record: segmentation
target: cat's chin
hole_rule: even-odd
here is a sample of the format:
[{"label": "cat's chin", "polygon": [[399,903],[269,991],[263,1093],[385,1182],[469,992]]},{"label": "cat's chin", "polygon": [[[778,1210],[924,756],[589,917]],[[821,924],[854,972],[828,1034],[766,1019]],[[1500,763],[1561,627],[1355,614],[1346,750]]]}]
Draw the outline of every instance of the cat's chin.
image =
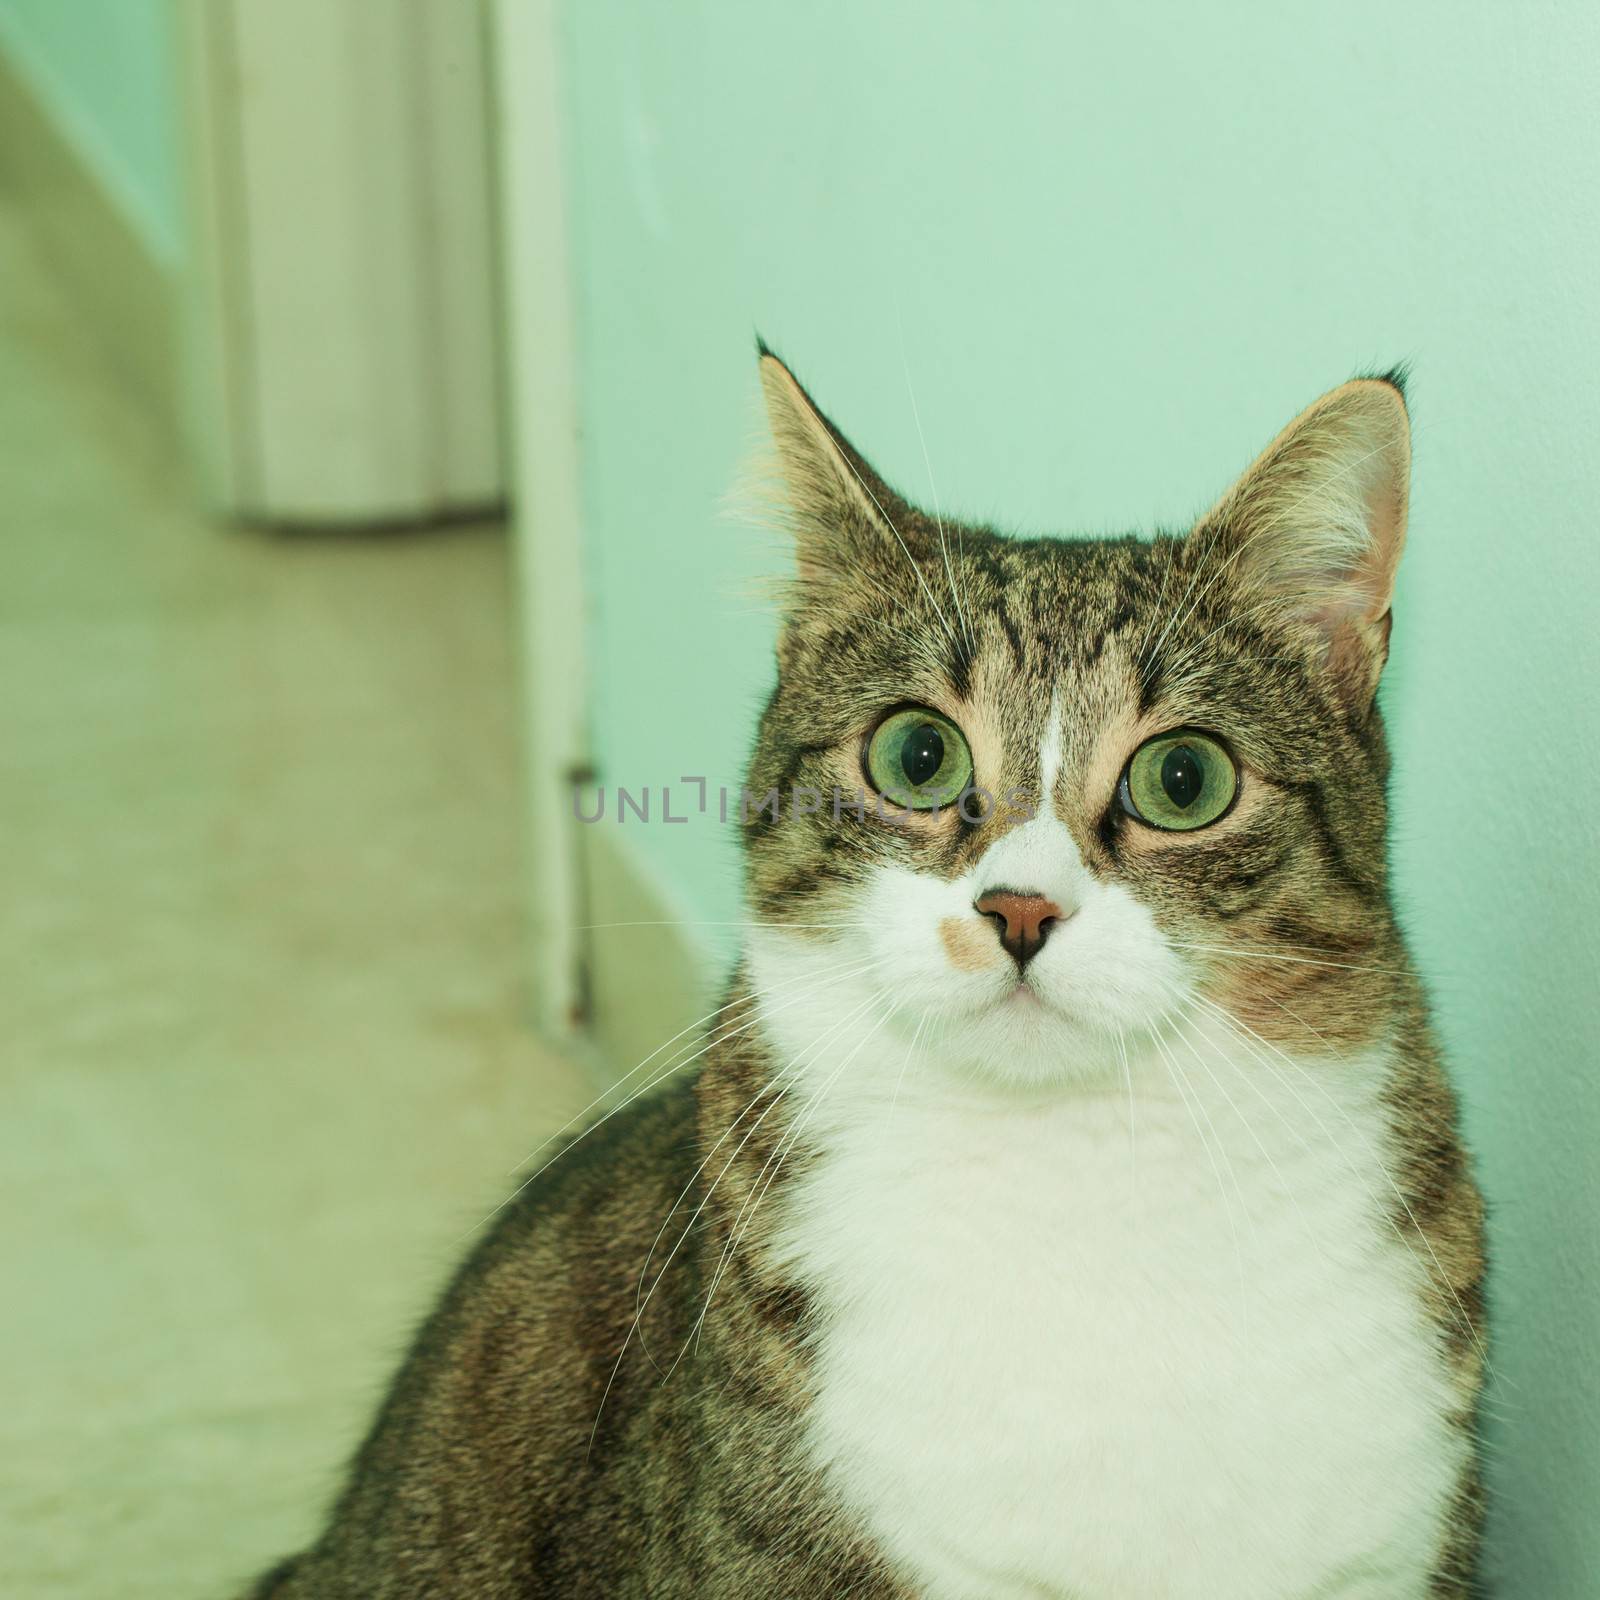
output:
[{"label": "cat's chin", "polygon": [[1016,983],[997,998],[968,1013],[959,1024],[949,1028],[942,1048],[962,1070],[1007,1086],[1033,1089],[1089,1083],[1116,1076],[1121,1070],[1116,1030],[1090,1011],[1080,1011],[1026,983]]}]

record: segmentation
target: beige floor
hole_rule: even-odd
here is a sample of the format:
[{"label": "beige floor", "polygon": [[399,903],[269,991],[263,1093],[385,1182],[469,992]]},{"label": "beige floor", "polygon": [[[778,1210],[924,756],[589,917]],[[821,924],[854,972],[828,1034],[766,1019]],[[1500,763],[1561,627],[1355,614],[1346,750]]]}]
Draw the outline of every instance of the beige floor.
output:
[{"label": "beige floor", "polygon": [[539,1049],[525,1026],[506,540],[494,527],[419,536],[300,541],[210,526],[189,507],[170,452],[109,376],[0,196],[0,1308],[0,1595],[214,1597],[304,1537],[413,1320],[519,1157],[588,1096],[580,1074]]}]

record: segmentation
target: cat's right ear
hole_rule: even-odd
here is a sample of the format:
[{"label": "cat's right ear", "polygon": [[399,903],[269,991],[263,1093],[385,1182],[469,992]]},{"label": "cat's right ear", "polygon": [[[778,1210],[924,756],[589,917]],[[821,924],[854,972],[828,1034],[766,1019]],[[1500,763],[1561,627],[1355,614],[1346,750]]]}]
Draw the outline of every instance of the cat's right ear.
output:
[{"label": "cat's right ear", "polygon": [[758,339],[760,378],[781,477],[785,519],[795,536],[798,573],[803,582],[850,574],[867,546],[899,543],[910,521],[909,510],[815,404],[785,364]]}]

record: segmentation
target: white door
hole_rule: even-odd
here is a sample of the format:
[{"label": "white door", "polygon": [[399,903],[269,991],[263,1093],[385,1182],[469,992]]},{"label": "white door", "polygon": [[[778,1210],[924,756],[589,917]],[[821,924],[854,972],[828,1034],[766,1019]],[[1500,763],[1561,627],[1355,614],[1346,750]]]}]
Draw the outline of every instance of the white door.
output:
[{"label": "white door", "polygon": [[198,452],[217,508],[243,518],[312,525],[425,521],[495,507],[503,497],[491,153],[492,117],[484,11],[471,0],[181,0],[190,146],[194,280],[187,294],[187,391]]}]

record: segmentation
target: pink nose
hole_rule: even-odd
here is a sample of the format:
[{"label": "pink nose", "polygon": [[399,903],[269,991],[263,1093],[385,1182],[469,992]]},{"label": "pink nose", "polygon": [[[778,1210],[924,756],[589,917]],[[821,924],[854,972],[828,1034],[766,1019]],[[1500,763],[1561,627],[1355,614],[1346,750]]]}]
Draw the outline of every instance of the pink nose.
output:
[{"label": "pink nose", "polygon": [[1002,945],[1020,966],[1025,966],[1043,945],[1051,929],[1061,918],[1061,910],[1054,902],[1037,893],[997,888],[982,895],[974,904],[975,910],[995,923]]}]

